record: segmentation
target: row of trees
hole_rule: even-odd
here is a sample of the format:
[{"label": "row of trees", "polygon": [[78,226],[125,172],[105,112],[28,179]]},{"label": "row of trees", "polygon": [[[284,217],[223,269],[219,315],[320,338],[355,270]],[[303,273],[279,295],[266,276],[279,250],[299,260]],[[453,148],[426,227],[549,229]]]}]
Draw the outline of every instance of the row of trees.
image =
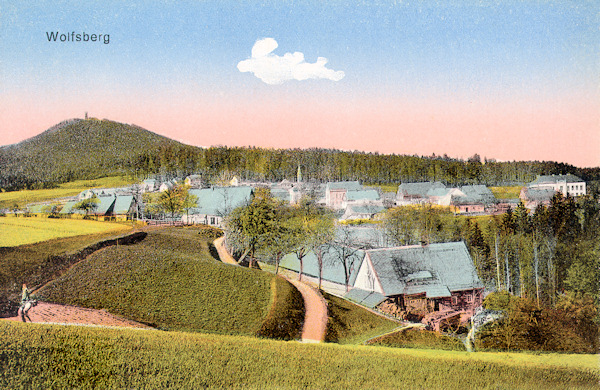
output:
[{"label": "row of trees", "polygon": [[281,259],[287,254],[294,253],[300,261],[300,280],[302,276],[305,257],[312,251],[316,255],[319,269],[319,288],[321,283],[325,252],[329,249],[329,244],[335,241],[335,220],[333,215],[327,210],[305,199],[296,206],[290,206],[274,199],[268,190],[260,188],[256,190],[252,201],[248,205],[235,209],[226,219],[227,243],[239,256],[241,262],[247,255],[251,267],[258,257],[272,263],[276,266],[275,272],[278,273]]}]

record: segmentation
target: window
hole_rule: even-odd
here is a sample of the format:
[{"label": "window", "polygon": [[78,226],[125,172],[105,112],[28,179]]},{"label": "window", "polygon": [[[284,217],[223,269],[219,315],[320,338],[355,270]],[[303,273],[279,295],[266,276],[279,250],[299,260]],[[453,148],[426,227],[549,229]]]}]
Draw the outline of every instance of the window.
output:
[{"label": "window", "polygon": [[467,303],[473,303],[474,299],[474,298],[472,294],[468,294],[467,296],[466,294],[466,299]]},{"label": "window", "polygon": [[458,303],[458,297],[455,295],[454,295],[450,298],[452,298],[452,305],[457,305]]}]

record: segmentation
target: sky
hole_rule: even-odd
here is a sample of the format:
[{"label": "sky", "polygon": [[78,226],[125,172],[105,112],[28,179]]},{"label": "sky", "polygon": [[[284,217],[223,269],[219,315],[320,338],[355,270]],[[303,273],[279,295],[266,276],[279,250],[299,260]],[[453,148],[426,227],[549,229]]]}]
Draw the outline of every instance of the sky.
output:
[{"label": "sky", "polygon": [[64,119],[88,116],[135,124],[187,144],[206,147],[214,145],[301,148],[319,147],[412,155],[444,155],[465,159],[475,154],[500,161],[525,160],[550,160],[585,167],[600,167],[600,2],[596,1],[256,1],[109,1],[95,2],[55,1],[21,2],[0,0],[0,145],[13,144],[36,135]]}]

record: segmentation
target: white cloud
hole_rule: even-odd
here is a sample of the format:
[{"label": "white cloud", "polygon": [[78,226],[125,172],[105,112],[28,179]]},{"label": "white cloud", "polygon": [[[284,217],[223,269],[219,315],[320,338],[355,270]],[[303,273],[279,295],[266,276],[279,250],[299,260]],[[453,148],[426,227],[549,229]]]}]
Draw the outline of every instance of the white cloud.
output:
[{"label": "white cloud", "polygon": [[281,84],[286,81],[291,80],[324,79],[335,81],[341,80],[345,75],[343,71],[336,71],[326,68],[327,59],[323,57],[318,57],[316,63],[307,63],[304,58],[304,54],[299,52],[289,53],[279,56],[272,53],[278,46],[277,42],[272,38],[265,38],[256,41],[252,49],[252,55],[250,59],[244,60],[238,63],[237,67],[240,72],[250,72],[266,83],[272,85]]}]

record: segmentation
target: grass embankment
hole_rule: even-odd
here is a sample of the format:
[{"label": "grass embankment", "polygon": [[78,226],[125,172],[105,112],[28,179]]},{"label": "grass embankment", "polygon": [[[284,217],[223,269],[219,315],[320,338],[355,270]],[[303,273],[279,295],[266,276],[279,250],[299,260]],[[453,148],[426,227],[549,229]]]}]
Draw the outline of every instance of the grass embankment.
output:
[{"label": "grass embankment", "polygon": [[400,324],[396,322],[375,314],[359,306],[345,300],[324,292],[322,293],[328,304],[328,320],[326,337],[326,341],[335,342],[342,344],[360,344],[371,338],[397,328]]},{"label": "grass embankment", "polygon": [[94,221],[88,220],[43,218],[30,217],[8,218],[4,217],[0,219],[0,247],[10,247],[39,242],[59,238],[93,234],[119,234],[132,229],[131,226],[120,224]]},{"label": "grass embankment", "polygon": [[504,186],[502,187],[489,187],[490,190],[497,199],[519,199],[520,195],[520,192],[523,187],[521,186]]},{"label": "grass embankment", "polygon": [[436,332],[412,328],[407,328],[369,340],[368,344],[381,346],[401,348],[419,348],[458,351],[465,351],[466,349],[462,341],[454,337],[446,336]]},{"label": "grass embankment", "polygon": [[199,228],[171,228],[150,232],[144,240],[134,245],[107,248],[94,254],[42,289],[39,293],[46,301],[106,310],[133,320],[153,325],[162,329],[194,331],[228,334],[256,335],[269,311],[271,300],[271,280],[274,276],[260,271],[225,265],[211,257],[206,240],[199,239]]},{"label": "grass embankment", "polygon": [[88,254],[88,248],[92,249],[105,241],[115,237],[115,232],[104,232],[100,233],[55,239],[37,243],[10,247],[0,247],[0,315],[14,315],[20,299],[21,284],[25,283],[31,288],[36,288],[60,275],[66,268],[79,261]]},{"label": "grass embankment", "polygon": [[297,388],[442,389],[597,389],[598,377],[596,355],[543,355],[419,350],[327,344],[307,344],[239,337],[191,333],[103,329],[0,322],[0,388],[168,388],[187,389],[210,388]]},{"label": "grass embankment", "polygon": [[110,188],[130,185],[138,181],[137,180],[125,177],[117,176],[115,177],[109,177],[91,180],[81,180],[60,184],[57,188],[34,190],[26,190],[0,193],[0,209],[8,208],[12,209],[16,203],[21,208],[30,203],[42,202],[57,199],[74,196],[87,189],[94,188]]},{"label": "grass embankment", "polygon": [[292,340],[301,338],[305,307],[302,295],[290,282],[281,277],[275,277],[271,279],[271,308],[260,329],[256,335],[260,337],[281,339],[284,340]]}]

